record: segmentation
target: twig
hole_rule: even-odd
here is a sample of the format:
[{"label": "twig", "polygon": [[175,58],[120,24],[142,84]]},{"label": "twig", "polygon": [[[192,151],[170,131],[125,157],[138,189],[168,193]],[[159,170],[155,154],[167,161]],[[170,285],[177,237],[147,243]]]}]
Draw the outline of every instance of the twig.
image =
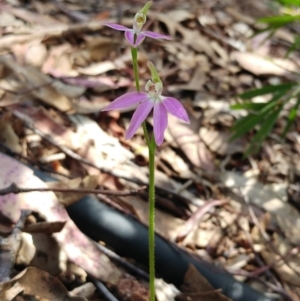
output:
[{"label": "twig", "polygon": [[149,274],[144,271],[127,261],[126,261],[121,257],[114,252],[107,248],[97,243],[95,243],[97,248],[106,255],[115,261],[120,264],[128,270],[136,275],[140,276],[141,277],[146,280],[149,280]]},{"label": "twig", "polygon": [[98,280],[93,277],[91,277],[92,279],[92,281],[96,287],[104,296],[108,301],[119,301],[107,288],[102,282]]},{"label": "twig", "polygon": [[[46,134],[45,134],[40,130],[21,116],[20,116],[17,111],[13,112],[16,117],[21,119],[27,127],[33,131],[36,134],[42,137],[42,138],[50,143],[70,157],[77,161],[81,163],[92,167],[99,170],[103,173],[105,173],[117,178],[118,178],[134,183],[138,185],[143,185],[148,187],[148,184],[136,178],[130,178],[116,172],[110,170],[106,168],[101,167],[85,159],[76,153],[66,147],[55,142],[53,138]],[[193,203],[193,201],[175,192],[165,188],[159,187],[155,187],[157,193],[159,193],[171,199],[179,199],[182,203],[186,204]]]},{"label": "twig", "polygon": [[176,237],[176,242],[180,242],[181,241],[191,232],[199,225],[201,221],[205,214],[215,207],[224,205],[225,204],[229,202],[226,200],[209,200],[203,205],[198,208],[190,217],[185,223],[181,230],[178,233]]},{"label": "twig", "polygon": [[97,194],[109,195],[120,196],[124,196],[135,195],[139,193],[139,191],[145,189],[145,187],[143,187],[139,189],[127,191],[119,192],[121,191],[111,191],[99,189],[84,189],[78,188],[80,189],[66,188],[22,188],[18,186],[14,183],[13,183],[7,187],[0,189],[0,195],[6,195],[11,193],[15,194],[33,192],[48,192],[50,191],[55,192],[70,193]]},{"label": "twig", "polygon": [[271,283],[267,281],[265,281],[256,275],[252,275],[254,274],[243,270],[232,270],[227,268],[226,270],[231,274],[235,275],[244,276],[248,278],[251,278],[262,283],[273,290],[275,292],[285,297],[289,300],[292,301],[296,301],[286,290]]}]

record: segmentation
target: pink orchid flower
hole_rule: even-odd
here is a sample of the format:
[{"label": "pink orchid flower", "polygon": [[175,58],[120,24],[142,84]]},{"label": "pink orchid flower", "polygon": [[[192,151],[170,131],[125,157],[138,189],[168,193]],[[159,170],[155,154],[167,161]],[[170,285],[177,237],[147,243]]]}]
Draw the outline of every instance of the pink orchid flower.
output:
[{"label": "pink orchid flower", "polygon": [[187,123],[189,123],[189,118],[183,106],[176,98],[170,97],[165,97],[161,95],[163,87],[162,83],[149,80],[145,87],[146,92],[129,92],[117,98],[102,111],[106,111],[120,109],[127,109],[132,107],[138,105],[132,117],[129,127],[126,132],[125,137],[127,139],[131,139],[138,129],[141,124],[143,123],[153,108],[153,122],[154,120],[153,128],[155,141],[158,146],[161,145],[164,139],[164,133],[167,127],[168,121],[168,113],[182,120]]},{"label": "pink orchid flower", "polygon": [[125,37],[132,47],[136,47],[142,43],[146,36],[155,39],[165,39],[170,40],[171,38],[170,36],[164,35],[150,31],[142,31],[142,27],[146,22],[146,14],[152,3],[150,0],[139,12],[135,15],[133,23],[133,29],[128,28],[119,24],[111,23],[104,23],[104,25],[119,31],[124,31],[125,33]]}]

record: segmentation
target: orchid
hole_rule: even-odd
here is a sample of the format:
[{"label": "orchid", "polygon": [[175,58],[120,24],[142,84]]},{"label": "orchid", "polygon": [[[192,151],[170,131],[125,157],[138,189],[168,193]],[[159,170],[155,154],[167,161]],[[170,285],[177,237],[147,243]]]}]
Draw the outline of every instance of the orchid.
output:
[{"label": "orchid", "polygon": [[150,1],[135,15],[133,23],[133,28],[131,29],[119,24],[111,23],[104,23],[104,25],[119,31],[124,31],[125,33],[125,37],[132,47],[136,47],[142,43],[146,36],[155,39],[171,39],[171,37],[166,35],[164,35],[150,31],[142,31],[142,27],[146,22],[146,14],[152,3],[152,1]]},{"label": "orchid", "polygon": [[[141,124],[143,128],[145,141],[148,147],[149,159],[149,187],[148,191],[149,197],[149,233],[148,237],[149,241],[149,288],[150,296],[149,301],[155,301],[155,162],[156,146],[162,144],[164,139],[164,133],[168,124],[168,113],[189,124],[189,119],[188,115],[180,101],[175,98],[162,95],[163,88],[163,84],[153,64],[150,62],[147,63],[151,73],[151,79],[146,83],[145,92],[140,92],[140,86],[138,56],[138,47],[146,37],[150,37],[154,39],[171,39],[171,37],[153,32],[149,31],[141,31],[146,21],[146,15],[153,1],[149,1],[134,17],[133,26],[133,30],[119,24],[109,23],[103,24],[119,31],[124,31],[126,39],[130,43],[136,91],[127,93],[117,98],[105,108],[101,111],[130,109],[136,107],[129,126],[125,135],[126,140],[132,138]],[[145,120],[153,109],[153,135],[149,136]]]},{"label": "orchid", "polygon": [[126,132],[125,137],[127,139],[131,139],[138,129],[141,124],[142,124],[153,109],[153,129],[155,141],[157,145],[161,145],[164,139],[164,133],[167,127],[168,121],[168,113],[189,124],[189,118],[182,104],[175,98],[162,96],[163,85],[152,63],[148,61],[148,65],[151,71],[152,79],[148,81],[145,87],[146,92],[129,92],[117,98],[102,111],[106,111],[118,109],[120,110],[131,108],[137,105],[137,107],[132,117],[129,127]]}]

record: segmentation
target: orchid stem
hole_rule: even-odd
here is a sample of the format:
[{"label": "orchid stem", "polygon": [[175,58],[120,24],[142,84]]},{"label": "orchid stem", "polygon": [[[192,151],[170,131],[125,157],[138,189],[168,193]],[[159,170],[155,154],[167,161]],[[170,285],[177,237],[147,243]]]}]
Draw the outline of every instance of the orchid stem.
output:
[{"label": "orchid stem", "polygon": [[[155,156],[156,144],[153,136],[149,140],[149,136],[146,125],[146,121],[142,123],[145,139],[148,147],[149,153],[149,218],[149,231],[148,235],[149,243],[149,265],[150,293],[150,297],[149,301],[155,301],[155,181]],[[131,50],[135,81],[136,89],[140,93],[140,88],[138,70],[137,51],[137,47],[132,47]]]},{"label": "orchid stem", "polygon": [[153,136],[152,136],[149,147],[149,234],[148,232],[149,239],[149,267],[150,289],[150,301],[155,301],[155,181],[155,154],[156,144]]},{"label": "orchid stem", "polygon": [[[134,74],[136,89],[139,93],[140,91],[139,77],[138,70],[138,64],[137,55],[138,51],[136,47],[132,47],[131,50],[133,66],[134,70]],[[146,125],[146,124],[145,120],[142,124],[145,138],[148,148],[150,148],[150,141]]]},{"label": "orchid stem", "polygon": [[132,47],[131,49],[132,59],[134,71],[135,82],[136,88],[137,91],[140,92],[139,75],[138,74],[138,67],[137,52],[138,52],[136,47]]}]

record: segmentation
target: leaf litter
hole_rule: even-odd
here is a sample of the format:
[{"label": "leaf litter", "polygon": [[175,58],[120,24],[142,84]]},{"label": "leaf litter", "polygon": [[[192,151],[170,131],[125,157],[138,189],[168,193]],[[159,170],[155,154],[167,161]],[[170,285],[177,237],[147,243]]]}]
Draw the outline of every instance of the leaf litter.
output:
[{"label": "leaf litter", "polygon": [[[279,139],[280,120],[258,155],[244,159],[242,155],[251,133],[242,140],[230,141],[228,133],[234,122],[243,112],[232,111],[229,106],[235,103],[237,94],[274,82],[282,83],[287,79],[293,78],[300,60],[294,53],[287,59],[283,55],[292,41],[292,33],[287,29],[279,30],[271,40],[264,41],[264,36],[250,36],[260,26],[254,20],[272,14],[269,6],[259,1],[226,0],[221,8],[217,2],[161,1],[149,16],[149,26],[158,32],[171,35],[174,40],[146,42],[141,46],[140,59],[141,82],[145,83],[149,78],[146,66],[147,60],[153,60],[158,67],[168,92],[181,99],[192,120],[190,128],[171,118],[165,141],[158,153],[157,192],[157,232],[186,250],[226,269],[241,281],[251,280],[252,287],[300,301],[299,259],[300,221],[299,207],[300,152],[299,121],[283,142]],[[0,7],[0,62],[0,139],[2,152],[9,149],[15,153],[16,158],[27,158],[33,164],[64,175],[73,180],[59,183],[60,187],[94,188],[101,187],[112,190],[123,190],[147,184],[147,158],[141,131],[130,141],[124,141],[124,129],[129,124],[129,115],[110,112],[99,114],[100,110],[123,91],[133,91],[133,76],[128,45],[120,39],[120,35],[101,25],[101,21],[120,22],[127,26],[137,3],[132,1],[97,3],[89,1],[28,1],[26,5],[19,1],[5,1]],[[56,300],[101,300],[94,287],[87,279],[87,273],[116,288],[120,297],[129,300],[147,300],[146,284],[140,279],[125,278],[125,272],[98,250],[76,227],[61,204],[76,202],[81,195],[36,192],[28,194],[0,196],[1,218],[1,231],[11,232],[24,210],[31,210],[18,237],[11,236],[12,241],[21,239],[22,245],[10,259],[7,279],[0,284],[1,300],[12,300],[17,296],[28,294]],[[227,300],[226,296],[215,290],[191,267],[186,275],[185,284],[179,292],[157,280],[157,295],[160,300],[204,300]],[[1,154],[1,189],[14,182],[29,188],[47,186],[37,179],[28,168]],[[143,223],[147,223],[147,196],[142,194],[134,197],[115,196],[108,198],[111,204],[132,214]],[[77,289],[79,295],[73,298],[65,287]],[[36,254],[44,254],[46,261],[40,260]],[[85,284],[89,287],[90,294],[85,295]],[[135,294],[127,294],[135,287]]]}]

